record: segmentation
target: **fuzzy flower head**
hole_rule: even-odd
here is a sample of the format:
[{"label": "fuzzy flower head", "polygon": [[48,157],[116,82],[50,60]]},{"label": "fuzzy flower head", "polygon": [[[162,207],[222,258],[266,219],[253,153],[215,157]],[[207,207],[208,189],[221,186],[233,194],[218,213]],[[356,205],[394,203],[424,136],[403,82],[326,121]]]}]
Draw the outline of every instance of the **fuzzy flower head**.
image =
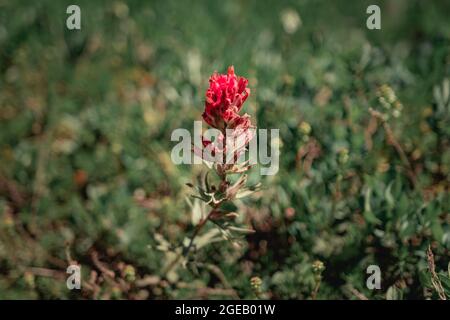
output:
[{"label": "fuzzy flower head", "polygon": [[249,119],[241,119],[241,117],[238,113],[241,109],[243,104],[250,94],[250,89],[247,88],[248,82],[246,78],[236,76],[234,72],[234,66],[229,66],[227,74],[219,74],[216,72],[209,78],[209,87],[206,92],[205,109],[202,115],[203,118],[209,125],[222,131],[227,128],[232,128],[237,123],[247,122]]}]

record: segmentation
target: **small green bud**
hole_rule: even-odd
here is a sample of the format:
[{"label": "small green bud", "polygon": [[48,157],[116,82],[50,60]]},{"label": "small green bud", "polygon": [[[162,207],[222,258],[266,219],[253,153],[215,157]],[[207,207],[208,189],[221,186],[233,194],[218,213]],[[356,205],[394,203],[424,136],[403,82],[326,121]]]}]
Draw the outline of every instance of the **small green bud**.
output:
[{"label": "small green bud", "polygon": [[312,263],[313,272],[316,274],[320,275],[325,269],[324,263],[322,261],[318,260],[317,260]]},{"label": "small green bud", "polygon": [[261,291],[262,279],[256,276],[250,279],[250,283],[253,291],[256,296],[259,297],[259,296],[261,293]]},{"label": "small green bud", "polygon": [[23,276],[25,284],[30,288],[34,288],[35,286],[35,277],[33,273],[26,271]]},{"label": "small green bud", "polygon": [[131,265],[127,265],[124,270],[124,276],[127,281],[131,282],[135,281],[136,276],[134,267]]},{"label": "small green bud", "polygon": [[111,298],[114,299],[121,299],[122,295],[122,293],[120,289],[121,288],[119,288],[115,286],[115,287],[112,288],[111,293]]},{"label": "small green bud", "polygon": [[346,148],[344,148],[339,151],[338,160],[340,164],[344,164],[348,162],[349,158],[349,150]]},{"label": "small green bud", "polygon": [[299,126],[299,128],[302,134],[303,134],[308,136],[311,132],[312,128],[311,128],[310,124],[304,121],[302,121]]}]

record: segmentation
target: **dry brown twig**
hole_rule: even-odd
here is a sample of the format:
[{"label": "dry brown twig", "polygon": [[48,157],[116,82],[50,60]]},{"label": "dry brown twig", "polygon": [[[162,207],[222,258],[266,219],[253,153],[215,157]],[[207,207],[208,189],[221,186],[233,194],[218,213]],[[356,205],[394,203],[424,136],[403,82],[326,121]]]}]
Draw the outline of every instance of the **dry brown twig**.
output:
[{"label": "dry brown twig", "polygon": [[349,292],[355,296],[360,300],[369,300],[365,295],[352,286],[349,286],[348,291],[349,289]]},{"label": "dry brown twig", "polygon": [[235,290],[232,288],[221,269],[217,266],[209,263],[198,263],[197,266],[202,267],[204,267],[213,273],[220,281],[224,287],[225,290],[230,290],[230,294],[233,298],[234,299],[239,299],[239,297]]},{"label": "dry brown twig", "polygon": [[155,286],[159,284],[161,280],[162,279],[158,276],[152,275],[147,275],[140,279],[136,280],[135,285],[139,288],[150,286]]},{"label": "dry brown twig", "polygon": [[111,270],[107,268],[105,264],[99,260],[98,255],[99,254],[95,251],[94,250],[91,254],[91,257],[92,261],[97,268],[105,275],[109,277],[114,279],[115,275],[114,271]]},{"label": "dry brown twig", "polygon": [[427,257],[428,265],[431,275],[431,281],[433,286],[438,294],[439,298],[442,300],[447,300],[442,284],[435,270],[435,265],[434,256],[430,246],[428,246],[427,253]]},{"label": "dry brown twig", "polygon": [[315,159],[319,158],[321,152],[321,148],[318,142],[314,138],[310,138],[307,144],[302,146],[297,152],[296,157],[296,164],[297,168],[302,169],[307,176],[311,168]]},{"label": "dry brown twig", "polygon": [[401,145],[396,138],[391,127],[384,117],[382,113],[371,108],[368,109],[373,118],[379,120],[382,124],[386,134],[388,144],[394,147],[400,158],[403,164],[406,168],[407,174],[413,186],[416,186],[417,180],[415,175],[414,170],[406,154]]},{"label": "dry brown twig", "polygon": [[28,269],[29,272],[36,276],[47,277],[62,280],[66,278],[66,274],[63,272],[59,270],[55,270],[46,268],[34,267],[32,267]]},{"label": "dry brown twig", "polygon": [[15,210],[16,211],[20,209],[25,204],[26,200],[25,201],[26,196],[22,190],[20,190],[20,186],[14,181],[7,179],[4,175],[0,174],[0,194],[4,194],[5,195],[11,199],[12,206]]}]

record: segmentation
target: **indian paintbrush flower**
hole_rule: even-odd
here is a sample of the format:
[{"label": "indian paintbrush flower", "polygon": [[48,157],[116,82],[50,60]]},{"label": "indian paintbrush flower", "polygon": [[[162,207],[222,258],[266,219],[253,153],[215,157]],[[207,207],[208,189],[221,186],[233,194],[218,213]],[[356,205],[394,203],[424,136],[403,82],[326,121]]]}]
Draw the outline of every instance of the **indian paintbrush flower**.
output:
[{"label": "indian paintbrush flower", "polygon": [[194,152],[205,160],[223,164],[230,161],[230,154],[232,162],[236,162],[240,155],[245,151],[246,147],[255,134],[255,127],[252,125],[249,114],[238,114],[242,108],[244,103],[250,94],[250,90],[247,86],[248,80],[243,77],[236,76],[234,72],[234,66],[229,66],[227,74],[219,74],[216,72],[210,77],[209,86],[205,95],[205,108],[202,116],[205,122],[215,129],[221,132],[214,142],[202,136],[202,143],[207,152],[205,155],[198,147],[194,147]]},{"label": "indian paintbrush flower", "polygon": [[203,119],[212,127],[222,131],[227,128],[233,128],[237,125],[242,124],[249,126],[250,124],[248,118],[243,118],[238,114],[250,93],[250,89],[247,88],[248,82],[247,78],[235,76],[234,67],[230,66],[226,75],[215,72],[209,79],[209,87],[206,92],[205,109],[202,115]]},{"label": "indian paintbrush flower", "polygon": [[[236,227],[233,223],[238,214],[224,209],[222,204],[248,195],[257,190],[259,186],[246,187],[247,179],[245,172],[251,168],[248,161],[239,164],[238,158],[247,150],[247,146],[255,133],[249,115],[239,113],[250,93],[247,79],[235,75],[233,66],[229,66],[227,75],[214,73],[210,78],[205,100],[205,108],[202,116],[205,122],[218,131],[214,142],[202,136],[202,146],[207,152],[203,152],[197,145],[192,146],[195,153],[204,160],[213,164],[210,168],[216,172],[216,185],[211,179],[208,173],[204,175],[203,181],[199,181],[199,185],[195,186],[191,183],[186,184],[197,192],[191,196],[210,206],[210,212],[197,221],[193,233],[188,242],[179,252],[177,256],[165,269],[165,273],[169,274],[176,265],[185,261],[193,248],[198,247],[195,239],[208,221],[213,221],[219,228],[224,238],[230,240],[237,239],[236,235],[241,235],[254,232],[254,230],[244,227]],[[230,174],[239,176],[235,179],[230,179]],[[233,161],[229,161],[230,154]]]},{"label": "indian paintbrush flower", "polygon": [[[212,208],[211,212],[205,220],[200,223],[201,227],[209,218],[217,219],[219,211],[226,220],[230,220],[227,212],[222,212],[219,208],[222,203],[233,200],[238,197],[253,192],[256,188],[246,188],[247,177],[245,173],[250,167],[249,162],[237,163],[238,157],[245,152],[250,141],[254,136],[254,127],[251,122],[249,114],[239,114],[250,93],[247,79],[235,75],[234,66],[229,66],[227,74],[220,74],[216,72],[209,78],[209,86],[205,95],[205,108],[202,116],[205,122],[215,129],[220,131],[214,142],[202,136],[202,143],[207,152],[213,159],[205,157],[205,153],[194,147],[194,152],[205,160],[212,162],[214,170],[219,178],[217,188],[209,183],[207,174],[205,179],[206,190],[201,189],[199,198],[208,203]],[[234,182],[229,180],[228,174],[241,174]],[[244,230],[251,233],[252,229],[236,228],[226,224],[232,230]]]}]

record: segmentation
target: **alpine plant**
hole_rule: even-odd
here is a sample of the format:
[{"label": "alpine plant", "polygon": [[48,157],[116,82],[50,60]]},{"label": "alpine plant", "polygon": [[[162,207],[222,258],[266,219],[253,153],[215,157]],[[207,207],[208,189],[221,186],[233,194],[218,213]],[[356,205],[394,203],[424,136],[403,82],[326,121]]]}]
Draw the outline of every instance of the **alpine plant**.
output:
[{"label": "alpine plant", "polygon": [[[234,200],[251,194],[259,188],[259,184],[250,187],[246,186],[247,182],[247,172],[250,168],[249,161],[243,159],[248,148],[249,143],[255,135],[256,128],[252,123],[249,115],[241,112],[244,104],[250,94],[247,79],[236,75],[233,66],[229,66],[226,74],[213,73],[209,80],[209,85],[205,95],[205,105],[202,117],[208,126],[216,130],[214,141],[204,136],[201,141],[201,146],[193,146],[194,155],[202,158],[204,163],[208,165],[208,171],[199,178],[197,186],[190,183],[186,184],[196,191],[191,195],[195,201],[201,201],[203,210],[199,210],[199,206],[189,201],[193,210],[200,211],[199,218],[194,222],[195,227],[191,236],[184,243],[176,259],[169,266],[169,270],[178,262],[185,264],[189,261],[188,256],[207,243],[223,239],[236,242],[246,234],[255,232],[251,228],[240,226],[237,222],[239,214],[229,209],[237,207],[229,204]],[[209,222],[217,228],[213,234],[209,231],[200,237],[201,230]]]}]

